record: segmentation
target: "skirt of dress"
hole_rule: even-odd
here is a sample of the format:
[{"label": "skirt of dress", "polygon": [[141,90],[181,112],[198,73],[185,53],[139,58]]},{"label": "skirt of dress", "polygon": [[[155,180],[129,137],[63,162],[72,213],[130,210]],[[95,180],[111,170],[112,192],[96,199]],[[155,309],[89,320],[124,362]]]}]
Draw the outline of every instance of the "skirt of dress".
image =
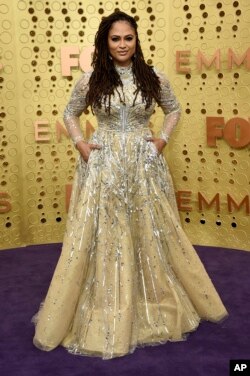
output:
[{"label": "skirt of dress", "polygon": [[195,330],[202,319],[216,322],[227,316],[227,312],[202,263],[180,225],[171,178],[164,157],[158,155],[153,143],[144,139],[151,134],[147,127],[136,131],[123,132],[98,129],[93,136],[92,142],[101,144],[102,150],[92,150],[88,163],[79,158],[72,189],[71,199],[62,251],[45,300],[36,317],[36,328],[34,343],[38,348],[49,351],[61,344],[74,354],[97,356],[108,359],[124,355],[131,352],[138,346],[183,340],[186,333]]}]

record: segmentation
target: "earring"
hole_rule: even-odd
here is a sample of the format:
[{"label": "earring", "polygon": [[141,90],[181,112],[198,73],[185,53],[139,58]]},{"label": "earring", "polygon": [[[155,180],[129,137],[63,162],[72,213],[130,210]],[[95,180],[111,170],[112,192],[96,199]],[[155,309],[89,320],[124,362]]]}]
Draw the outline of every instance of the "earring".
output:
[{"label": "earring", "polygon": [[113,60],[112,56],[110,55],[109,54],[109,59],[112,60]]}]

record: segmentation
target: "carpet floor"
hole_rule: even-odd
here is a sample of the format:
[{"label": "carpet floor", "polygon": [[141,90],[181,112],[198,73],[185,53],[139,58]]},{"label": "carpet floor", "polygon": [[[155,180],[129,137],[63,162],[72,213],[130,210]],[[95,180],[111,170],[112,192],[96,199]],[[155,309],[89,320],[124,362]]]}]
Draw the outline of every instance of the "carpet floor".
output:
[{"label": "carpet floor", "polygon": [[168,343],[162,345],[137,349],[133,354],[120,358],[105,361],[99,358],[76,356],[70,354],[61,346],[49,353],[40,351],[33,346],[32,341],[34,330],[31,318],[36,312],[47,291],[52,274],[60,254],[61,244],[50,244],[0,251],[0,376],[138,376],[229,376],[229,359],[250,359],[250,252],[218,248],[195,246],[197,251],[229,312],[229,317],[220,324],[202,322],[197,331],[189,335],[187,340],[182,342]]}]

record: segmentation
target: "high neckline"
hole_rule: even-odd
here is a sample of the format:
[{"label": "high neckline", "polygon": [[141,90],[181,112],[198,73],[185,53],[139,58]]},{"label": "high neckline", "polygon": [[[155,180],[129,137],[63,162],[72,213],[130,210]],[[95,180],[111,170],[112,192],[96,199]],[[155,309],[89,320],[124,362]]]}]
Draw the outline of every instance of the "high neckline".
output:
[{"label": "high neckline", "polygon": [[131,63],[127,66],[125,66],[115,65],[115,68],[118,73],[121,77],[121,78],[125,78],[129,76],[131,76],[132,72],[132,63]]}]

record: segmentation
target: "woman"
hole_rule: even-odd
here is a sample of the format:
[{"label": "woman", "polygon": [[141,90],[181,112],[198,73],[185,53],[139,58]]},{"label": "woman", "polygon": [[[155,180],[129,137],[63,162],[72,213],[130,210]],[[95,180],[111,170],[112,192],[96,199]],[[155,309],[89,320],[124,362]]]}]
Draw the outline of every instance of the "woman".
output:
[{"label": "woman", "polygon": [[[65,124],[80,154],[73,186],[67,225],[62,252],[43,306],[38,315],[34,344],[40,349],[50,351],[60,344],[75,354],[98,356],[108,359],[132,352],[136,346],[182,340],[187,333],[196,329],[201,319],[219,321],[226,316],[227,312],[195,251],[182,229],[179,221],[171,179],[162,151],[180,117],[180,108],[166,77],[146,64],[143,57],[137,32],[137,24],[133,18],[122,12],[116,12],[102,20],[95,38],[95,50],[93,58],[93,72],[84,73],[74,89],[64,115]],[[89,142],[84,139],[79,126],[79,117],[89,105],[98,119],[98,128]],[[156,104],[160,105],[165,114],[162,130],[157,137],[152,137],[148,124]]]}]

